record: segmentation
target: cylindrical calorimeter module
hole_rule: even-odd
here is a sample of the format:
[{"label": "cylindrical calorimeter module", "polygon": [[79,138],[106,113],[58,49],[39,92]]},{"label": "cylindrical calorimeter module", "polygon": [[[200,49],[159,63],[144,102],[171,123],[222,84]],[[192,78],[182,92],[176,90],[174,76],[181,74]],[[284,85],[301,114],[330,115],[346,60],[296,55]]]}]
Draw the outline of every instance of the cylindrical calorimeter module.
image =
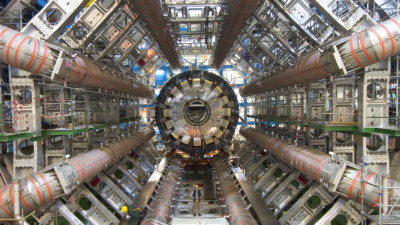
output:
[{"label": "cylindrical calorimeter module", "polygon": [[2,25],[0,25],[0,61],[20,69],[36,74],[40,73],[46,75],[51,75],[57,54],[54,54],[53,50],[48,47],[47,43],[36,39],[30,36],[24,34]]}]

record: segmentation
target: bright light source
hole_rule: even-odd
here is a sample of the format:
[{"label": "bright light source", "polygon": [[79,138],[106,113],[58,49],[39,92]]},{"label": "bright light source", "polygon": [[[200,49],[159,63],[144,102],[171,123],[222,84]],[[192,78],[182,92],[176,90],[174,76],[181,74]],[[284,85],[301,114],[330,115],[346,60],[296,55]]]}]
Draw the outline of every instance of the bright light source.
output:
[{"label": "bright light source", "polygon": [[154,54],[154,50],[150,49],[147,51],[147,53],[148,57],[152,57]]},{"label": "bright light source", "polygon": [[156,75],[164,75],[165,73],[165,71],[163,70],[157,70],[155,74]]}]

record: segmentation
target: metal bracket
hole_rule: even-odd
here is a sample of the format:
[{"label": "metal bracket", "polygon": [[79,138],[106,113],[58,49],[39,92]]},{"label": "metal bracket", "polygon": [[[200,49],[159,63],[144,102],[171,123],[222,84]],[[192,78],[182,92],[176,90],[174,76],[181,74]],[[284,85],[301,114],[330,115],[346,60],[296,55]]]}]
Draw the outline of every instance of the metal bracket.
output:
[{"label": "metal bracket", "polygon": [[329,187],[328,187],[331,192],[336,192],[337,187],[338,187],[340,182],[342,179],[344,173],[348,165],[347,162],[343,161],[341,161],[340,164],[340,166],[334,177],[332,181],[332,185]]},{"label": "metal bracket", "polygon": [[65,56],[65,52],[61,50],[59,53],[55,64],[51,75],[51,80],[54,80],[55,79],[55,75],[57,75],[60,71],[62,64],[64,61]]},{"label": "metal bracket", "polygon": [[334,75],[342,75],[347,74],[347,70],[346,69],[343,61],[338,50],[336,45],[334,45],[330,47],[333,50],[332,55],[336,64],[337,67],[340,72],[339,73]]}]

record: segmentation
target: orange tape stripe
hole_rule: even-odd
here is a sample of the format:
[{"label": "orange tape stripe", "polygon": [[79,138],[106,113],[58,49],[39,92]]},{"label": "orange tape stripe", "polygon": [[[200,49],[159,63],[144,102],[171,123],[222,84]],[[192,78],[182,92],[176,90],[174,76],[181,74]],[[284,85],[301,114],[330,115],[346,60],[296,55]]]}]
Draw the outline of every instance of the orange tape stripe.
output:
[{"label": "orange tape stripe", "polygon": [[[27,37],[26,37],[21,41],[17,47],[14,57],[15,67],[19,68],[18,65],[17,61],[18,55],[19,52],[22,45],[26,40],[30,38],[28,35]],[[32,56],[31,57],[32,59]]]},{"label": "orange tape stripe", "polygon": [[355,52],[353,45],[353,36],[351,36],[349,42],[351,51],[354,58],[359,65],[361,67],[365,67],[359,60]]},{"label": "orange tape stripe", "polygon": [[[374,174],[375,173],[370,173],[367,177],[365,181],[367,182],[371,179]],[[361,202],[361,196],[362,192],[360,189],[359,194],[359,200],[358,200],[360,204]],[[367,184],[368,183],[364,183],[363,186],[363,190],[364,190]]]},{"label": "orange tape stripe", "polygon": [[381,59],[382,61],[385,57],[385,48],[384,43],[378,32],[377,32],[371,28],[368,28],[368,30],[375,34],[377,37],[380,43],[382,51],[382,55]]},{"label": "orange tape stripe", "polygon": [[44,182],[46,186],[49,193],[50,201],[52,201],[52,192],[50,187],[47,181],[44,177],[40,172],[36,173],[39,175]]},{"label": "orange tape stripe", "polygon": [[0,201],[2,208],[6,214],[10,217],[14,217],[13,216],[7,209],[4,204],[3,199],[3,193],[4,187],[2,187],[0,191]]},{"label": "orange tape stripe", "polygon": [[26,206],[28,206],[26,207],[32,210],[34,210],[34,208],[29,205],[25,200],[22,194],[21,189],[21,182],[19,182],[20,196],[20,197],[22,201],[25,205]]},{"label": "orange tape stripe", "polygon": [[368,60],[372,63],[374,63],[376,62],[372,59],[367,50],[365,47],[363,39],[363,32],[361,31],[359,35],[360,43],[363,51]]},{"label": "orange tape stripe", "polygon": [[10,30],[10,28],[7,28],[3,30],[0,34],[0,38],[3,36],[6,31]]},{"label": "orange tape stripe", "polygon": [[328,75],[329,73],[324,69],[326,68],[323,68],[321,64],[321,59],[320,61],[321,57],[321,55],[320,53],[317,59],[317,65],[321,73],[322,72],[324,74]]},{"label": "orange tape stripe", "polygon": [[34,48],[31,59],[30,60],[25,68],[22,69],[26,70],[30,67],[33,62],[34,59],[36,55],[37,47],[37,41],[36,39],[32,39],[34,40]]},{"label": "orange tape stripe", "polygon": [[80,68],[79,72],[78,77],[80,80],[78,82],[82,81],[84,79],[81,78],[83,74],[83,77],[86,77],[84,75],[86,74],[82,72],[84,72],[84,68],[83,61],[80,57],[79,59],[80,63]]},{"label": "orange tape stripe", "polygon": [[12,193],[12,189],[14,184],[11,184],[11,185],[9,189],[9,195],[12,205],[13,207],[14,205],[14,199]]},{"label": "orange tape stripe", "polygon": [[11,48],[13,41],[20,35],[22,34],[20,33],[18,33],[14,35],[11,39],[7,46],[6,54],[6,58],[7,64],[10,64],[9,56],[9,52]]},{"label": "orange tape stripe", "polygon": [[80,182],[82,182],[84,180],[85,176],[85,172],[84,168],[82,164],[78,159],[75,163],[79,166],[78,173],[81,173],[79,174],[83,176],[80,177]]},{"label": "orange tape stripe", "polygon": [[356,182],[357,178],[360,176],[361,172],[361,170],[359,170],[353,180],[349,190],[348,197],[350,199],[351,199],[352,191]]},{"label": "orange tape stripe", "polygon": [[87,175],[85,175],[85,167],[84,163],[83,163],[80,161],[78,161],[79,165],[81,166],[82,174],[82,181],[85,180]]},{"label": "orange tape stripe", "polygon": [[42,196],[39,189],[36,184],[34,180],[29,176],[28,177],[29,181],[30,180],[34,187],[36,191],[40,201],[41,205],[45,204],[44,203]]},{"label": "orange tape stripe", "polygon": [[75,162],[71,161],[70,163],[74,165],[72,166],[75,167],[75,168],[78,172],[79,178],[79,182],[83,181],[82,180],[82,174],[80,168]]},{"label": "orange tape stripe", "polygon": [[38,73],[43,65],[45,61],[47,54],[47,44],[48,43],[44,42],[44,51],[42,59],[39,66],[33,73],[34,74]]},{"label": "orange tape stripe", "polygon": [[393,37],[391,33],[387,28],[387,27],[382,24],[378,24],[378,26],[382,27],[386,32],[388,35],[391,41],[392,48],[391,55],[392,56],[394,55],[395,47],[395,45]]},{"label": "orange tape stripe", "polygon": [[[327,77],[323,75],[325,74],[329,74],[321,67],[320,62],[321,54],[317,53],[319,54],[314,54],[315,56],[315,61],[314,66],[315,66],[313,70],[317,73],[319,78],[322,79],[323,79]],[[320,69],[320,72],[317,70]]]},{"label": "orange tape stripe", "polygon": [[389,21],[391,21],[395,23],[398,27],[400,30],[400,23],[397,21],[393,19],[389,19]]},{"label": "orange tape stripe", "polygon": [[80,70],[80,63],[79,65],[76,57],[74,60],[74,70],[73,74],[69,77],[68,76],[68,81],[71,81],[76,75],[79,67]]},{"label": "orange tape stripe", "polygon": [[379,202],[380,198],[380,197],[379,195],[375,201],[375,203],[373,203],[368,207],[376,207],[378,202]]},{"label": "orange tape stripe", "polygon": [[323,161],[319,164],[317,171],[317,178],[319,182],[320,179],[320,172],[322,168],[323,165],[328,162],[328,159],[327,159]]}]

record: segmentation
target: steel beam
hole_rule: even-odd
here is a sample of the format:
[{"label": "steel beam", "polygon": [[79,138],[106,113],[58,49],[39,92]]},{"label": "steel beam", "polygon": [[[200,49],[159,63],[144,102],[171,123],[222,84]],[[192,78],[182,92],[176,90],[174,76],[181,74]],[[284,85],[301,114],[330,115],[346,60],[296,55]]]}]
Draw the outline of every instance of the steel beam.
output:
[{"label": "steel beam", "polygon": [[157,0],[132,0],[130,5],[132,9],[133,9],[139,13],[139,17],[147,23],[149,29],[156,40],[160,48],[164,54],[169,64],[172,68],[177,69],[181,67],[179,60],[178,54],[175,48],[175,43],[172,38],[163,15],[163,9],[162,11],[161,1]]},{"label": "steel beam", "polygon": [[324,51],[318,50],[308,55],[294,65],[280,71],[269,76],[265,77],[260,80],[256,80],[244,86],[240,90],[241,96],[246,97],[272,90],[298,84],[302,84],[310,82],[315,82],[333,76],[343,75],[350,71],[365,67],[374,64],[392,56],[400,53],[400,48],[396,48],[400,43],[400,39],[394,38],[400,35],[400,15],[393,18],[351,36],[347,40],[336,45],[332,45]]},{"label": "steel beam", "polygon": [[212,56],[212,66],[218,68],[222,66],[227,56],[243,26],[245,26],[246,22],[250,17],[257,6],[260,0],[233,0],[229,2],[228,9],[228,14],[225,19],[225,24],[216,46],[214,53]]},{"label": "steel beam", "polygon": [[[393,180],[388,181],[388,187],[393,188],[388,191],[391,198],[388,203],[380,199],[381,194],[379,188],[383,179],[380,175],[374,173],[363,169],[359,166],[346,161],[333,160],[331,156],[320,151],[300,146],[295,146],[263,134],[257,131],[253,128],[246,127],[242,127],[239,132],[249,141],[263,148],[287,164],[297,169],[317,182],[321,183],[328,187],[330,191],[341,195],[356,202],[361,203],[369,207],[376,207],[381,200],[384,205],[395,203],[394,199],[400,198],[400,183]],[[369,182],[364,184],[362,181]]]},{"label": "steel beam", "polygon": [[[103,170],[118,162],[129,152],[141,146],[155,135],[154,129],[150,128],[144,128],[144,129],[125,140],[101,149],[96,149],[83,153],[79,154],[64,162],[47,167],[25,178],[21,179],[19,183],[20,191],[21,208],[25,214],[32,212],[36,208],[48,205],[60,197],[73,191],[81,184],[89,180]],[[10,218],[14,218],[14,206],[18,204],[13,200],[12,192],[13,184],[10,184],[0,189],[0,219]]]},{"label": "steel beam", "polygon": [[105,89],[118,92],[130,94],[142,97],[149,97],[153,96],[153,90],[146,85],[138,81],[133,82],[122,78],[124,74],[108,70],[105,65],[102,65],[92,60],[68,51],[59,47],[24,34],[2,25],[0,25],[0,41],[2,48],[0,48],[0,62],[8,64],[15,67],[29,72],[35,74],[41,74],[50,78],[85,87]]}]

